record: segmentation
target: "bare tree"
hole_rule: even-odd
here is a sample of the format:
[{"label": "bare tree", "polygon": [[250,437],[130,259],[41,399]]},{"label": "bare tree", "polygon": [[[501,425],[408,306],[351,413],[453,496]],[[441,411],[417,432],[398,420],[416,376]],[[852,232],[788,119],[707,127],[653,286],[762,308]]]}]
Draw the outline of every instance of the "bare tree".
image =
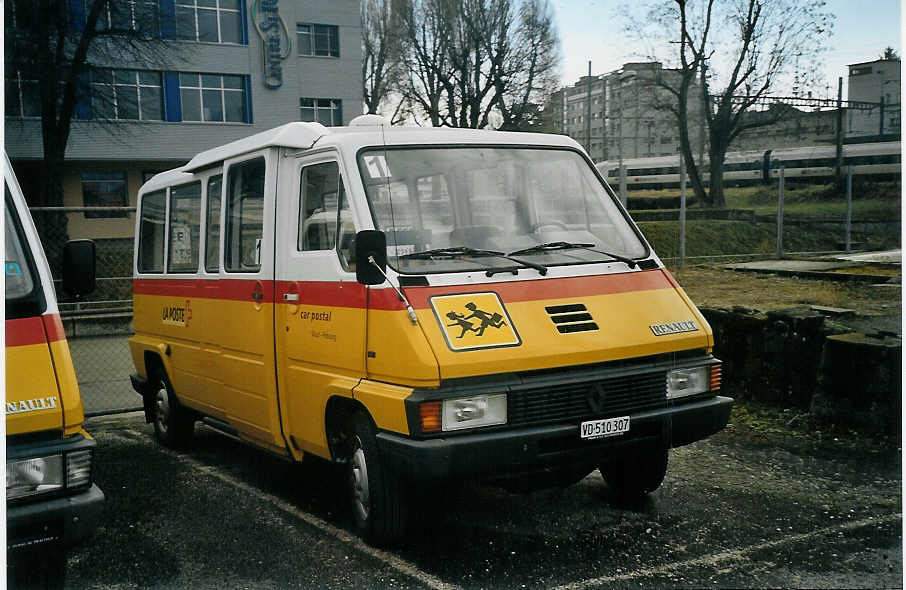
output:
[{"label": "bare tree", "polygon": [[428,119],[432,125],[478,128],[489,127],[495,114],[507,129],[520,128],[536,117],[544,95],[555,84],[559,42],[547,0],[411,0],[404,17],[406,37],[401,60],[407,73],[402,95],[418,118]]},{"label": "bare tree", "polygon": [[401,57],[400,53],[402,37],[400,29],[402,22],[401,10],[405,9],[405,4],[400,0],[361,0],[362,41],[363,51],[362,74],[364,101],[368,114],[378,113],[379,108],[399,86],[401,71]]},{"label": "bare tree", "polygon": [[[77,109],[88,100],[90,85],[88,81],[93,67],[113,63],[155,63],[165,55],[166,42],[161,39],[159,7],[154,0],[86,0],[82,2],[67,0],[6,0],[5,5],[5,65],[7,77],[38,91],[24,100],[36,99],[40,103],[41,133],[43,144],[43,171],[41,191],[36,202],[41,205],[58,206],[63,204],[63,167],[66,148]],[[93,103],[97,108],[105,100],[105,96],[91,96]],[[87,113],[96,121],[104,116]],[[96,108],[99,114],[105,109]]]},{"label": "bare tree", "polygon": [[559,39],[550,5],[547,0],[526,0],[521,4],[511,52],[496,80],[498,100],[497,104],[502,118],[501,130],[538,130],[544,115],[542,107],[548,97],[556,90],[559,83]]},{"label": "bare tree", "polygon": [[[796,74],[800,84],[808,84],[817,72],[817,58],[832,27],[832,16],[823,10],[823,0],[737,0],[725,3],[712,0],[674,0],[673,5],[651,4],[646,22],[661,27],[671,26],[676,36],[669,40],[676,49],[672,60],[679,74],[679,84],[673,86],[679,127],[681,150],[695,193],[705,204],[724,208],[723,176],[725,157],[731,143],[742,132],[776,122],[776,117],[750,116],[751,111],[791,74],[791,69],[799,63]],[[701,86],[700,98],[706,126],[709,151],[710,191],[705,191],[700,172],[692,156],[689,134],[688,101],[697,99],[689,94],[696,78]],[[646,27],[640,27],[638,31],[646,35]],[[777,117],[784,111],[778,108]]]}]

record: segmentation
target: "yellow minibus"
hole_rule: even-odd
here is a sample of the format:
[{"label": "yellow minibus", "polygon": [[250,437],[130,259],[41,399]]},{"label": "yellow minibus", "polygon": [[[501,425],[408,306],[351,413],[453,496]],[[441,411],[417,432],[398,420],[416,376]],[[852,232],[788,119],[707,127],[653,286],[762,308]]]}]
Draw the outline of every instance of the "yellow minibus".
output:
[{"label": "yellow minibus", "polygon": [[[91,478],[96,443],[85,430],[83,407],[70,353],[59,312],[50,270],[24,199],[7,156],[3,154],[5,262],[6,529],[9,586],[62,586],[65,573],[65,549],[89,536],[98,525],[105,496]],[[64,250],[64,289],[73,295],[88,294],[94,286],[94,243],[83,240],[68,243]]]},{"label": "yellow minibus", "polygon": [[711,355],[714,342],[708,323],[668,272],[577,142],[564,136],[475,130],[390,128],[380,116],[364,115],[342,128],[295,122],[200,153],[184,166],[154,176],[140,189],[136,231],[134,283],[133,387],[143,396],[146,415],[163,445],[188,445],[197,420],[296,462],[309,455],[346,465],[350,503],[357,531],[372,543],[388,543],[404,534],[415,488],[452,481],[484,480],[519,489],[570,484],[598,469],[616,495],[639,496],[657,489],[665,475],[669,449],[711,435],[726,426],[732,399],[719,395],[721,364]]}]

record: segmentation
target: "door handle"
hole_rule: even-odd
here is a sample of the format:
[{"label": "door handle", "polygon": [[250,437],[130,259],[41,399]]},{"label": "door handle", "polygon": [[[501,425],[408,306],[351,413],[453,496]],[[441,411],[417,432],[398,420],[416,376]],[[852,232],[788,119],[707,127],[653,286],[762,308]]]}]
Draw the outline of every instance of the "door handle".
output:
[{"label": "door handle", "polygon": [[257,291],[253,291],[251,296],[253,300],[259,301],[263,300],[263,292],[259,291],[255,290]]},{"label": "door handle", "polygon": [[283,297],[285,301],[298,302],[299,300],[299,294],[297,293],[284,293]]}]

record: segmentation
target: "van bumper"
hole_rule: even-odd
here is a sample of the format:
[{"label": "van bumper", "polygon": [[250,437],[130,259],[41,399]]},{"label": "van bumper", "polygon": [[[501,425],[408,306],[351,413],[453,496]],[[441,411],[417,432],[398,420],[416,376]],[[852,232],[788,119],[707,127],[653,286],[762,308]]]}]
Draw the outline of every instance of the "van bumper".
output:
[{"label": "van bumper", "polygon": [[588,441],[580,439],[578,423],[530,427],[419,440],[388,432],[379,432],[376,437],[382,458],[389,468],[400,475],[419,481],[435,482],[454,479],[486,479],[537,472],[572,465],[596,466],[612,454],[635,452],[643,448],[661,446],[666,439],[671,447],[686,445],[718,432],[727,425],[733,398],[717,396],[687,402],[631,415],[630,432],[623,436]]},{"label": "van bumper", "polygon": [[90,536],[99,524],[103,508],[104,494],[95,484],[80,494],[7,507],[7,551],[14,551],[35,548],[51,544],[70,546]]}]

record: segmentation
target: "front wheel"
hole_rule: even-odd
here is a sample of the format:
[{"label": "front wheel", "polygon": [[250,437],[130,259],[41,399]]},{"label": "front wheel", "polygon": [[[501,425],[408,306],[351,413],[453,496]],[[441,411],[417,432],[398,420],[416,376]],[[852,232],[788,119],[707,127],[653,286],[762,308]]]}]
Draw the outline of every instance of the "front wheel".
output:
[{"label": "front wheel", "polygon": [[156,439],[163,445],[170,448],[185,448],[190,444],[194,430],[194,418],[192,414],[180,405],[173,392],[173,388],[166,376],[160,376],[153,394],[152,407],[152,415]]},{"label": "front wheel", "polygon": [[375,437],[375,428],[369,416],[360,410],[352,415],[347,426],[348,453],[347,460],[347,475],[355,527],[358,533],[368,542],[375,545],[387,545],[400,539],[405,532],[407,519],[407,509],[404,486],[399,477],[388,471],[380,458]]},{"label": "front wheel", "polygon": [[622,457],[600,464],[599,469],[605,481],[616,497],[622,500],[636,500],[657,489],[661,484],[666,474],[668,459],[668,450],[665,446],[642,453],[631,453]]}]

